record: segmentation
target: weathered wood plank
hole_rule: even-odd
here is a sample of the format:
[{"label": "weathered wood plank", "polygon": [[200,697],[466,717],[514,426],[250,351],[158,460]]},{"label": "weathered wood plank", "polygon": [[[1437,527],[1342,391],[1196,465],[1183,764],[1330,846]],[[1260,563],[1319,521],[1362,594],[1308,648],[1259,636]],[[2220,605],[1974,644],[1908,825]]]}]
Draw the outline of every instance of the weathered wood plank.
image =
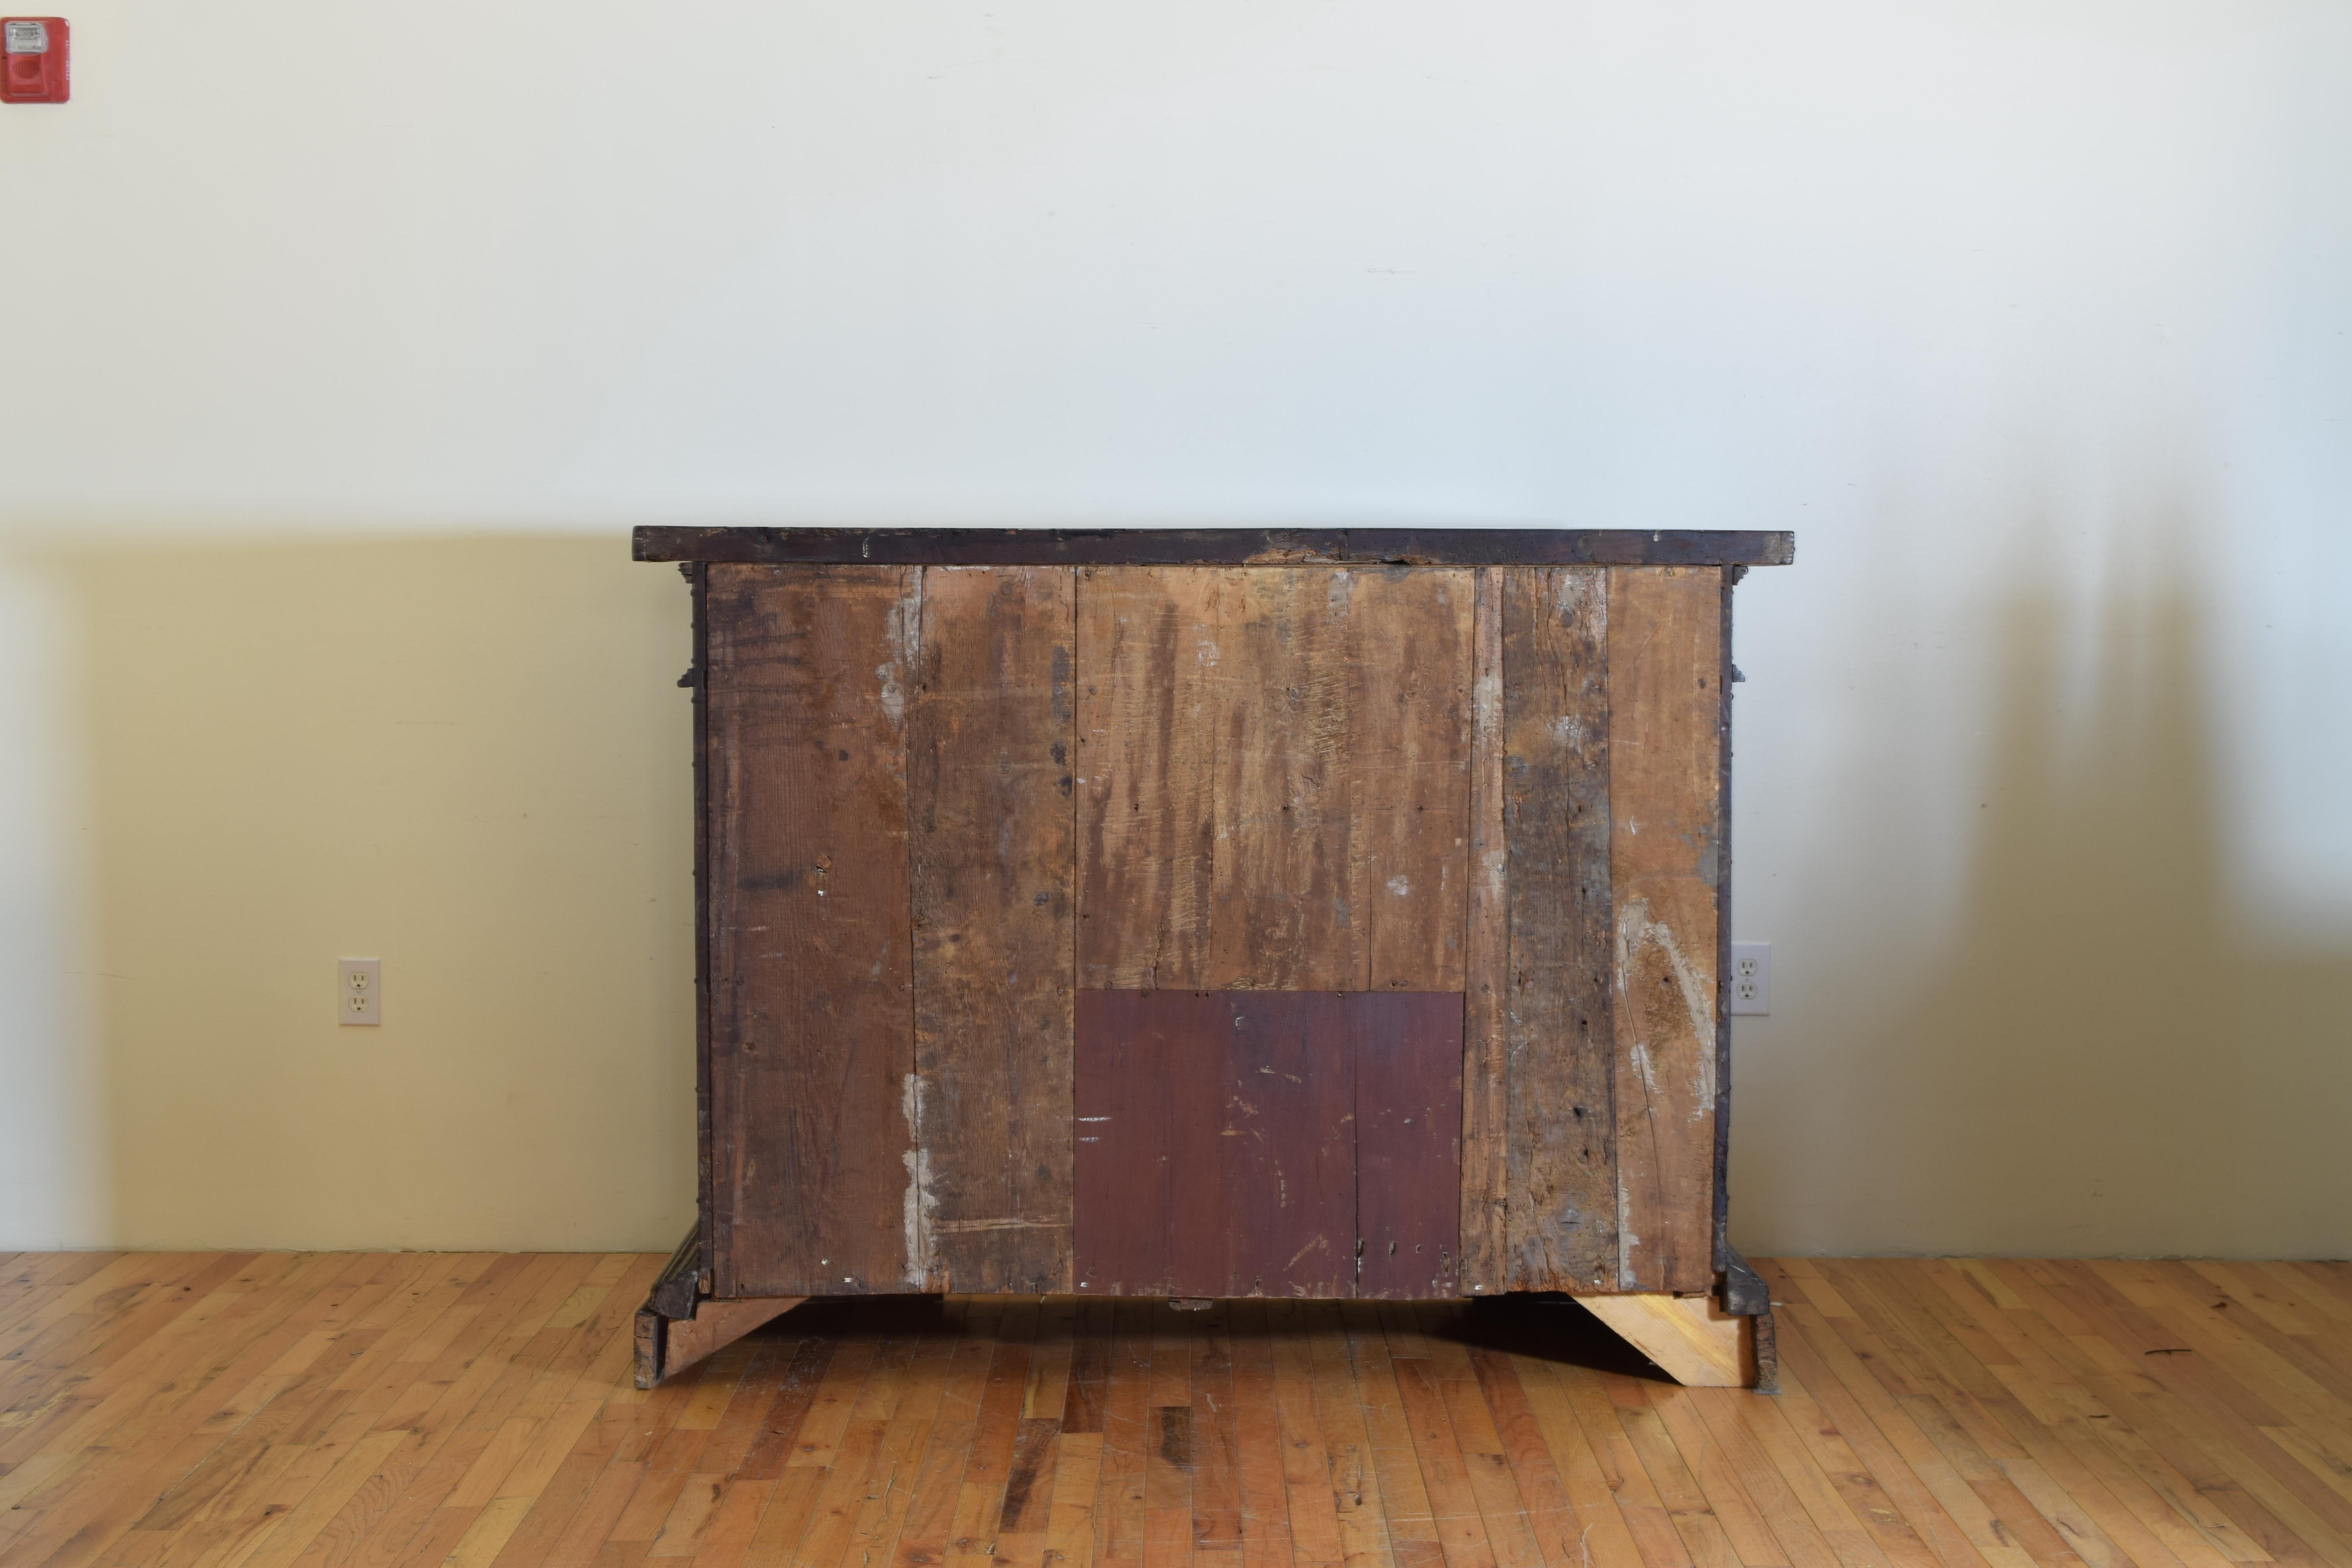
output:
[{"label": "weathered wood plank", "polygon": [[1359,778],[1350,760],[1361,670],[1349,608],[1354,574],[1344,570],[1231,573],[1215,636],[1213,813],[1214,831],[1208,985],[1273,990],[1362,991],[1369,973],[1368,903],[1370,861],[1359,833]]},{"label": "weathered wood plank", "polygon": [[1470,649],[1475,583],[1465,571],[1303,569],[1229,574],[1217,637],[1215,823],[1209,984],[1221,988],[1459,991],[1467,878]]},{"label": "weathered wood plank", "polygon": [[1468,846],[1474,702],[1476,577],[1470,570],[1349,571],[1349,615],[1357,677],[1348,761],[1364,875],[1358,886],[1367,930],[1366,991],[1460,992],[1465,984],[1466,909],[1472,868]]},{"label": "weathered wood plank", "polygon": [[1070,1093],[1075,861],[1072,798],[1074,574],[1066,568],[926,568],[922,584],[919,670],[908,712],[909,826],[912,889],[915,1072],[908,1089],[918,1177],[908,1223],[913,1266],[931,1289],[1033,1294],[1070,1289],[1071,1161]]},{"label": "weathered wood plank", "polygon": [[1504,821],[1509,957],[1504,1026],[1507,1085],[1507,1241],[1510,1288],[1591,1289],[1614,1279],[1618,1259],[1611,944],[1611,703],[1608,630],[1615,616],[1606,574],[1591,567],[1510,569],[1503,574]]},{"label": "weathered wood plank", "polygon": [[1712,1286],[1717,1084],[1717,917],[1716,890],[1721,848],[1720,571],[1708,568],[1612,568],[1609,573],[1609,795],[1620,1235],[1617,1281],[1622,1290],[1700,1291]]},{"label": "weathered wood plank", "polygon": [[1503,571],[1482,567],[1476,574],[1474,637],[1467,899],[1465,943],[1465,1050],[1462,1073],[1461,1289],[1474,1294],[1508,1289],[1507,993],[1508,984],[1507,841],[1504,824]]},{"label": "weathered wood plank", "polygon": [[1310,563],[1373,565],[1628,564],[1786,564],[1793,560],[1793,533],[1772,531],[1538,530],[1201,530],[890,529],[646,526],[635,531],[635,560],[867,564],[1098,565],[1113,564],[1282,566]]},{"label": "weathered wood plank", "polygon": [[1206,984],[1213,826],[1210,780],[1215,745],[1211,692],[1222,574],[1134,568],[1087,570],[1077,583],[1077,685],[1078,983],[1083,989],[1189,988]]},{"label": "weathered wood plank", "polygon": [[1088,570],[1079,580],[1079,984],[1100,989],[1459,990],[1463,984],[1468,853],[1470,647],[1475,587],[1468,572],[1309,569],[1274,571]]},{"label": "weathered wood plank", "polygon": [[1365,1297],[1448,1298],[1455,1296],[1460,1235],[1463,999],[1454,993],[1374,993],[1347,997],[1355,1087],[1354,1126],[1357,1234],[1360,1244],[1355,1293]]},{"label": "weathered wood plank", "polygon": [[911,1280],[904,1220],[911,1140],[902,1107],[913,1062],[904,712],[919,615],[919,574],[899,567],[772,568],[721,565],[709,571],[707,603],[709,832],[710,1065],[714,1285],[720,1296],[772,1296],[896,1289]]}]

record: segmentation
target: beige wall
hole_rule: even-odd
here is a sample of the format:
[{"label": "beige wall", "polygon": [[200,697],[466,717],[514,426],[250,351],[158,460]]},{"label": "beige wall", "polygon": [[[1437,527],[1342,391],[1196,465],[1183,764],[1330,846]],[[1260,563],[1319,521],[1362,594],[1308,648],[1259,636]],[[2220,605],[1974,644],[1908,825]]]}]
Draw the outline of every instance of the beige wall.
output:
[{"label": "beige wall", "polygon": [[[408,11],[270,0],[174,7],[93,0],[75,14],[76,102],[0,115],[0,1245],[667,1247],[690,1212],[692,1149],[685,597],[675,573],[626,561],[634,522],[1786,527],[1800,560],[1739,590],[1736,934],[1775,943],[1775,1013],[1737,1025],[1734,1238],[1751,1250],[2352,1255],[2352,1173],[2336,1124],[2352,1096],[2352,631],[2351,184],[2352,13],[2294,0],[1943,5],[1223,0],[1141,9],[1038,0],[872,0],[847,5],[502,0],[425,52]],[[337,954],[383,956],[387,1026],[333,1026]]]},{"label": "beige wall", "polygon": [[[631,564],[625,542],[608,536],[110,548],[48,553],[26,569],[49,584],[71,644],[85,835],[77,874],[89,906],[84,1049],[95,1055],[94,1142],[110,1201],[81,1240],[145,1247],[616,1248],[675,1241],[693,1215],[690,819],[686,589],[672,568]],[[339,1027],[333,963],[342,954],[383,957],[384,1024]]]}]

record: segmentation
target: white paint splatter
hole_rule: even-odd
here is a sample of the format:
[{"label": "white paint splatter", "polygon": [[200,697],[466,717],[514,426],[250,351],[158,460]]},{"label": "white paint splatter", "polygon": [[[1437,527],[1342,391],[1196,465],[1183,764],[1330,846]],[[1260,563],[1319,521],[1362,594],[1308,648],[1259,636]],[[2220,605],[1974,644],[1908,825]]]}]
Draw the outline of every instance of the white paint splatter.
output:
[{"label": "white paint splatter", "polygon": [[1641,1238],[1631,1226],[1632,1197],[1630,1187],[1621,1177],[1617,1190],[1618,1225],[1618,1282],[1621,1289],[1631,1289],[1637,1286],[1633,1259],[1634,1253],[1641,1245]]},{"label": "white paint splatter", "polygon": [[[1675,932],[1667,925],[1652,920],[1645,898],[1630,896],[1617,921],[1615,984],[1622,1016],[1639,1021],[1646,1014],[1626,992],[1643,948],[1654,946],[1665,955],[1696,1046],[1690,1121],[1712,1115],[1717,1104],[1716,1058],[1716,1016],[1712,984],[1687,958]],[[1635,1040],[1630,1053],[1654,1097],[1656,1088],[1647,1040]]]},{"label": "white paint splatter", "polygon": [[931,1271],[931,1226],[937,1201],[932,1193],[929,1150],[923,1146],[924,1084],[919,1073],[908,1073],[903,1079],[902,1109],[912,1146],[901,1156],[908,1179],[904,1203],[905,1247],[907,1261],[906,1283],[919,1289],[929,1287]]},{"label": "white paint splatter", "polygon": [[1385,885],[1388,891],[1394,896],[1401,897],[1409,896],[1412,889],[1408,876],[1400,874],[1389,879]]},{"label": "white paint splatter", "polygon": [[915,668],[919,652],[924,576],[920,569],[914,574],[912,588],[892,605],[886,622],[885,637],[892,656],[876,668],[881,706],[894,729],[903,725],[906,674]]}]

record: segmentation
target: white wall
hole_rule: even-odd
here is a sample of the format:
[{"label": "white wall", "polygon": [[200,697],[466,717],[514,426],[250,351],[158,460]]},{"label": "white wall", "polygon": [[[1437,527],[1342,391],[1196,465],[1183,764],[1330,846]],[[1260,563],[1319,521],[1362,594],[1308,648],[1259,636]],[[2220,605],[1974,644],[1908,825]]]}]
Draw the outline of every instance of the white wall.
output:
[{"label": "white wall", "polygon": [[[2336,1153],[2352,1061],[2352,814],[2345,811],[2352,473],[2352,12],[2317,2],[1775,5],[1390,3],[666,5],[519,0],[453,13],[269,0],[163,8],[95,0],[74,14],[77,101],[0,115],[0,1244],[667,1246],[688,1212],[686,883],[676,580],[623,559],[634,521],[1794,527],[1801,561],[1740,590],[1737,926],[1777,945],[1777,1014],[1738,1034],[1734,1237],[1751,1250],[2352,1253],[2352,1165]],[[373,1047],[318,1021],[317,977],[352,943],[384,950],[390,1026]],[[368,853],[337,859],[347,811],[364,810]]]}]

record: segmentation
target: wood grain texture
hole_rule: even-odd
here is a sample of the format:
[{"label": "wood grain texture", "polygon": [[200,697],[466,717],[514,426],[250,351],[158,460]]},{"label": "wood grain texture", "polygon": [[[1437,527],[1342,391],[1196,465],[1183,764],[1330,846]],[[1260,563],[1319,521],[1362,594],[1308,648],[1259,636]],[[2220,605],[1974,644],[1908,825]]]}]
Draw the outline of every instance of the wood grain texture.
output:
[{"label": "wood grain texture", "polygon": [[1609,569],[1609,756],[1619,1241],[1616,1282],[1626,1290],[1701,1291],[1713,1286],[1718,993],[1717,883],[1721,859],[1720,570],[1664,567]]},{"label": "wood grain texture", "polygon": [[1742,1387],[1753,1382],[1755,1318],[1727,1315],[1710,1298],[1651,1292],[1587,1295],[1580,1302],[1685,1387]]},{"label": "wood grain texture", "polygon": [[1472,739],[1468,818],[1470,878],[1465,905],[1460,1286],[1466,1294],[1508,1289],[1507,837],[1506,831],[1503,670],[1504,572],[1483,567],[1476,572],[1471,713]]},{"label": "wood grain texture", "polygon": [[909,1226],[912,1268],[930,1289],[1032,1294],[1070,1288],[1071,1160],[1070,1080],[1075,914],[1072,797],[1074,574],[1066,568],[927,568],[923,574],[918,672],[908,712],[909,833],[913,910],[914,1074],[907,1091],[917,1150]]},{"label": "wood grain texture", "polygon": [[913,1064],[905,716],[919,612],[919,573],[904,567],[711,567],[707,588],[709,834],[710,1064],[714,1284],[720,1296],[772,1296],[899,1288],[923,1279],[908,1257],[905,1221],[912,1142],[903,1104]]},{"label": "wood grain texture", "polygon": [[1610,1286],[1620,1273],[1611,907],[1613,674],[1610,629],[1621,614],[1608,573],[1591,567],[1507,569],[1502,582],[1504,796],[1508,958],[1506,1006],[1507,1283],[1513,1289],[1589,1290]]},{"label": "wood grain texture", "polygon": [[1079,580],[1079,982],[1082,987],[1307,990],[1460,990],[1466,909],[1470,654],[1474,583],[1469,572],[1308,568],[1252,571],[1108,568],[1085,572]]},{"label": "wood grain texture", "polygon": [[1367,963],[1363,991],[1460,992],[1465,984],[1467,902],[1471,879],[1469,832],[1476,575],[1472,570],[1348,571],[1347,616],[1354,643],[1350,666],[1355,677],[1347,768],[1356,818]]},{"label": "wood grain texture", "polygon": [[1375,993],[1345,998],[1354,1089],[1357,1268],[1356,1294],[1366,1297],[1449,1298],[1456,1295],[1460,1250],[1463,998],[1452,993]]},{"label": "wood grain texture", "polygon": [[1215,632],[1213,802],[1214,838],[1206,985],[1282,990],[1365,990],[1370,970],[1370,858],[1359,810],[1374,804],[1361,797],[1351,752],[1363,674],[1357,654],[1360,624],[1351,614],[1353,574],[1343,570],[1224,574],[1225,591]]},{"label": "wood grain texture", "polygon": [[[0,1274],[0,1327],[28,1350],[0,1368],[0,1562],[38,1565],[492,1563],[506,1568],[660,1561],[877,1568],[884,1564],[1207,1563],[1576,1568],[1906,1568],[2352,1563],[2352,1512],[2338,1458],[2352,1443],[2352,1269],[2342,1264],[1756,1259],[1780,1307],[1783,1394],[1666,1384],[1573,1304],[1526,1300],[1423,1305],[1265,1300],[1176,1314],[1159,1303],[954,1299],[809,1303],[650,1393],[630,1386],[631,1316],[662,1256],[29,1254]],[[1103,1431],[1083,1430],[1051,1408],[1054,1368],[1093,1366]]]},{"label": "wood grain texture", "polygon": [[1218,641],[1209,985],[1283,990],[1460,990],[1467,868],[1469,655],[1475,579],[1464,571],[1302,569],[1228,574]]},{"label": "wood grain texture", "polygon": [[1215,752],[1213,675],[1223,574],[1131,568],[1084,571],[1077,585],[1078,983],[1082,989],[1197,988],[1207,984],[1210,887],[1213,857],[1211,776]]}]

